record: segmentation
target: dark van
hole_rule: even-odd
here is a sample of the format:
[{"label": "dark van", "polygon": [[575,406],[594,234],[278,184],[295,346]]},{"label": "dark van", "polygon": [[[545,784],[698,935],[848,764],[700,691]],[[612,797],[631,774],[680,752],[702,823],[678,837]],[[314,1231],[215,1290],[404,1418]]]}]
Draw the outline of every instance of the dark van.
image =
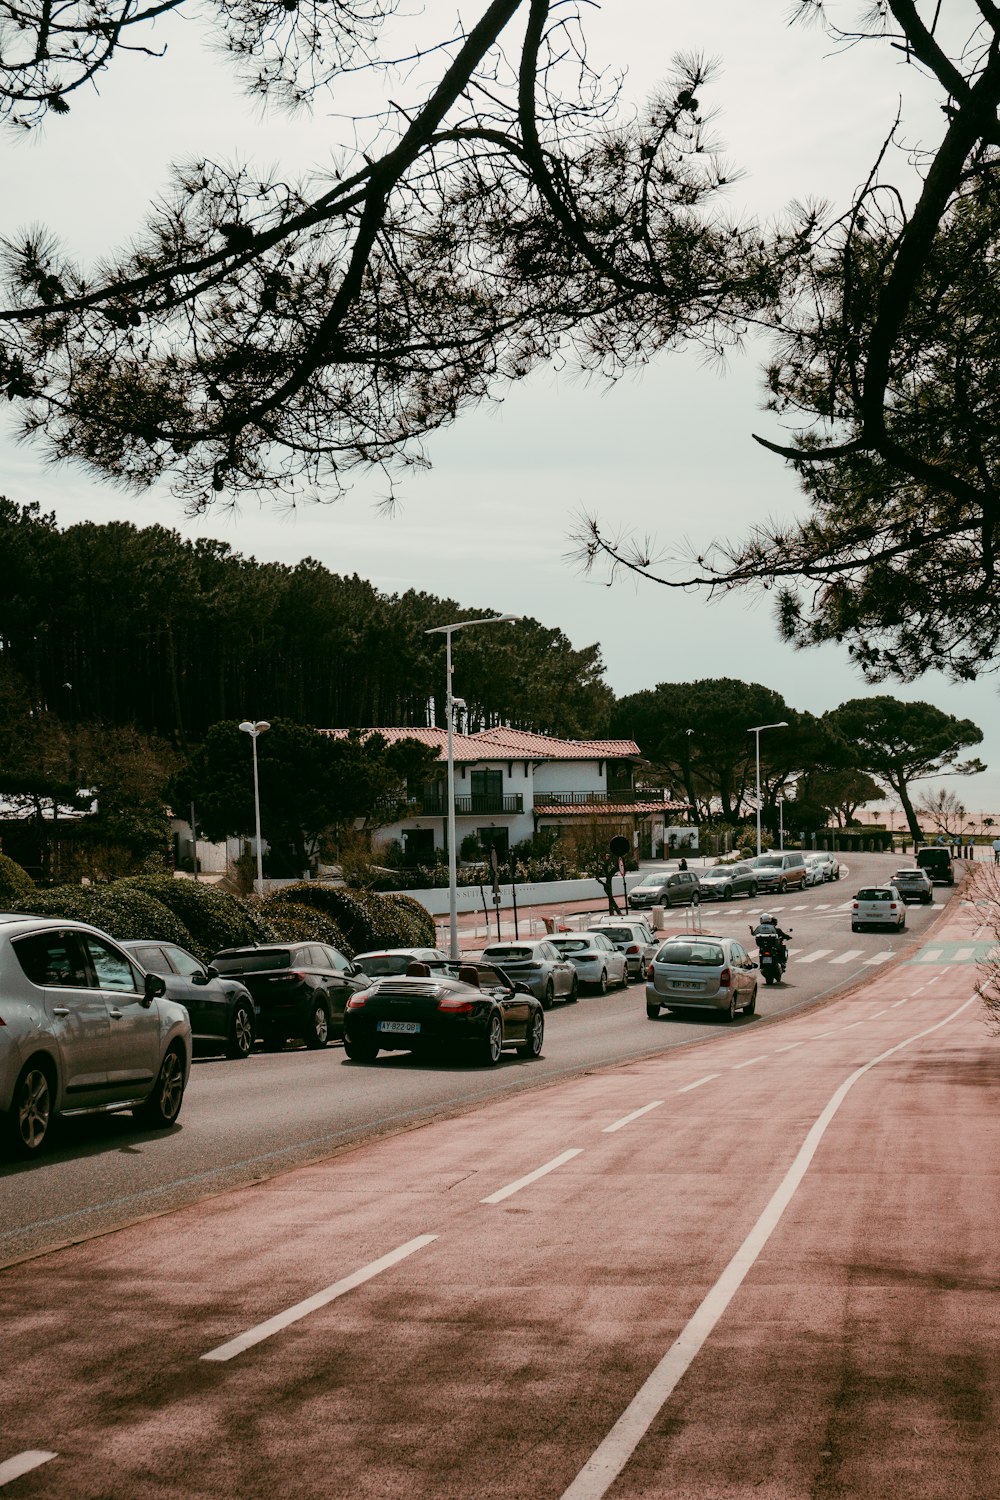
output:
[{"label": "dark van", "polygon": [[932,845],[918,849],[916,855],[916,864],[925,870],[935,884],[954,885],[955,876],[950,851],[946,846]]}]

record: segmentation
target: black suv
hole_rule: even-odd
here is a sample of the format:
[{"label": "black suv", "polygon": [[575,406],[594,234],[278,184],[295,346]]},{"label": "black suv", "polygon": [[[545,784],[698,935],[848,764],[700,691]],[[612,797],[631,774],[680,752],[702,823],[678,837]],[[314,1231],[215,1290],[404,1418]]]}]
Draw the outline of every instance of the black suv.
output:
[{"label": "black suv", "polygon": [[954,885],[955,876],[950,851],[946,846],[933,845],[920,848],[916,853],[916,864],[925,870],[935,884]]},{"label": "black suv", "polygon": [[340,952],[326,944],[308,942],[222,950],[213,957],[210,967],[222,976],[238,977],[249,991],[254,1001],[257,1034],[269,1050],[280,1049],[290,1037],[301,1039],[308,1048],[324,1048],[332,1032],[342,1034],[347,997],[371,984],[370,978]]}]

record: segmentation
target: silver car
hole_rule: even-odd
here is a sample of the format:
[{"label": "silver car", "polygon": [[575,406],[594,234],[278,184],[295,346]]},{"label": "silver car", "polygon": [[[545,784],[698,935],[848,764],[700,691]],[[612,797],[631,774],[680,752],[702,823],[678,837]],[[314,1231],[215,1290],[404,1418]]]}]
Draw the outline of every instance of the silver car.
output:
[{"label": "silver car", "polygon": [[56,1117],[131,1110],[145,1128],[167,1128],[177,1120],[190,1072],[192,1049],[190,1021],[185,1007],[165,998],[165,980],[156,973],[145,974],[108,935],[84,923],[55,918],[5,914],[0,917],[0,1126],[8,1149],[27,1158],[40,1153]]},{"label": "silver car", "polygon": [[651,929],[644,920],[615,917],[610,915],[590,920],[589,927],[591,931],[602,931],[610,940],[616,949],[626,955],[630,976],[638,978],[644,974],[658,944]]},{"label": "silver car", "polygon": [[650,1019],[657,1019],[661,1010],[693,1009],[722,1013],[732,1022],[739,1011],[752,1016],[756,1010],[758,965],[738,941],[717,935],[687,934],[666,939],[655,955],[646,982],[646,1013]]},{"label": "silver car", "polygon": [[578,999],[579,979],[575,966],[546,938],[519,941],[494,943],[483,949],[481,957],[484,962],[498,964],[513,982],[525,985],[547,1010],[557,997],[572,1003]]},{"label": "silver car", "polygon": [[604,932],[591,931],[586,933],[554,936],[549,940],[575,967],[581,983],[596,987],[604,995],[611,984],[624,988],[628,982],[628,962],[625,954],[619,951]]}]

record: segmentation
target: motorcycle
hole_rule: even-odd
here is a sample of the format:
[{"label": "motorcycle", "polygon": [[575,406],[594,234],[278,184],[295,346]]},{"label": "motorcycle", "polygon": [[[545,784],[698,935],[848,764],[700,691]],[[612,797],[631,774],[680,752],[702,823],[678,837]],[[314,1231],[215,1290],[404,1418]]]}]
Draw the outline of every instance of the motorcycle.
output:
[{"label": "motorcycle", "polygon": [[787,954],[783,941],[777,934],[762,933],[753,934],[757,945],[760,971],[767,985],[780,982],[787,965]]}]

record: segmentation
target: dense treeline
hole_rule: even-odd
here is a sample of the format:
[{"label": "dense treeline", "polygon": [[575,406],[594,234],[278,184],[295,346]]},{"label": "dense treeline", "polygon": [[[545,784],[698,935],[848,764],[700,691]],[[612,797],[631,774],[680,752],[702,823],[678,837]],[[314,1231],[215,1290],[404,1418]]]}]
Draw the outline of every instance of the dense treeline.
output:
[{"label": "dense treeline", "polygon": [[[425,725],[429,699],[444,702],[444,638],[424,634],[428,627],[490,612],[489,603],[472,610],[420,591],[387,596],[359,576],[339,576],[309,557],[293,567],[246,558],[217,540],[187,541],[165,527],[83,523],[62,530],[35,505],[22,506],[0,497],[0,646],[7,669],[17,675],[34,705],[67,724],[87,722],[134,726],[186,749],[219,720],[278,716],[318,727]],[[501,723],[571,736],[601,733],[612,701],[596,644],[576,651],[562,632],[528,619],[513,625],[454,637],[455,691],[467,700],[472,728]]]}]

